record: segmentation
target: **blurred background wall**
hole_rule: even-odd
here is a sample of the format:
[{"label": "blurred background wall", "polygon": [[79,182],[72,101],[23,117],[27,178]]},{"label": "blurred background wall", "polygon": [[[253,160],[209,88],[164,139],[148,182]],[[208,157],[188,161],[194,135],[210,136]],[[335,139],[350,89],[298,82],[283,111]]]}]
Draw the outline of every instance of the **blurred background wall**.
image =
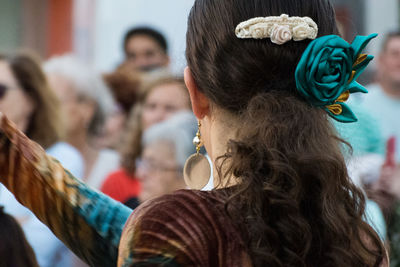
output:
[{"label": "blurred background wall", "polygon": [[[122,60],[122,39],[125,31],[130,27],[142,25],[150,25],[161,31],[167,36],[170,46],[170,52],[172,60],[172,70],[180,73],[185,65],[184,52],[185,46],[186,18],[194,0],[50,0],[0,0],[0,52],[6,52],[24,47],[34,49],[44,58],[67,52],[74,52],[101,71],[107,71],[112,69]],[[399,0],[331,0],[335,6],[338,20],[344,37],[349,41],[357,34],[366,34],[374,32],[383,33],[399,27]],[[380,37],[377,42],[373,42],[369,48],[374,55],[379,50]]]}]

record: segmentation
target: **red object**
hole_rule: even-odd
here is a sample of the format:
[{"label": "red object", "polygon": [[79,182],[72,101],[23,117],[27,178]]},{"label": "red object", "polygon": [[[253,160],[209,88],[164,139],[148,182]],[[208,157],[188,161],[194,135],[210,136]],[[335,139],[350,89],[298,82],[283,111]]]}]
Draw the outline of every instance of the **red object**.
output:
[{"label": "red object", "polygon": [[120,169],[110,174],[105,180],[101,188],[101,191],[112,198],[122,203],[123,203],[131,198],[139,196],[140,190],[140,184],[138,180],[127,173],[124,169]]},{"label": "red object", "polygon": [[47,33],[48,31],[47,48],[47,56],[57,55],[66,53],[72,51],[72,44],[73,22],[73,0],[50,0],[48,3],[48,26]]},{"label": "red object", "polygon": [[386,145],[386,155],[385,162],[383,166],[383,167],[387,167],[394,168],[396,167],[395,153],[396,149],[396,138],[393,136],[389,138]]}]

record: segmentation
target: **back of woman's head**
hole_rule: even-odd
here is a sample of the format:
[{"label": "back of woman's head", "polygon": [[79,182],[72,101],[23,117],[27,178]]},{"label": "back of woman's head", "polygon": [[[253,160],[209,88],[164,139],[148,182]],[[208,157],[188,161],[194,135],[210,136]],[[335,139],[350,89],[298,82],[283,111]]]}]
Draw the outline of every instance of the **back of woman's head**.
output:
[{"label": "back of woman's head", "polygon": [[257,93],[273,91],[286,91],[295,92],[295,80],[294,76],[296,65],[309,42],[305,40],[300,42],[291,41],[283,45],[276,45],[269,39],[249,39],[245,40],[237,38],[235,34],[235,28],[239,23],[255,17],[278,16],[285,14],[302,17],[307,16],[313,19],[318,26],[318,36],[337,34],[334,11],[328,0],[287,0],[283,1],[277,0],[253,0],[249,1],[233,0],[224,1],[202,0],[196,0],[189,18],[187,36],[187,47],[186,54],[188,63],[198,87],[217,105],[232,112],[237,112],[244,109],[252,96]]},{"label": "back of woman's head", "polygon": [[0,267],[39,267],[35,255],[31,247],[27,241],[21,227],[18,223],[14,218],[3,211],[3,207],[0,207]]},{"label": "back of woman's head", "polygon": [[0,55],[0,59],[7,61],[13,74],[24,92],[26,94],[32,99],[35,108],[31,117],[25,133],[27,136],[45,148],[47,148],[61,139],[63,134],[62,127],[60,123],[60,105],[56,96],[49,86],[45,75],[41,67],[38,59],[32,54],[24,52],[20,52],[12,55]]},{"label": "back of woman's head", "polygon": [[328,0],[225,0],[196,0],[189,17],[186,54],[189,67],[199,90],[206,95],[217,109],[211,109],[212,113],[222,110],[239,123],[237,138],[228,142],[227,152],[216,160],[220,178],[233,177],[238,180],[238,184],[226,203],[227,212],[237,223],[241,230],[254,266],[372,266],[382,259],[384,250],[378,236],[363,220],[365,200],[359,189],[352,184],[348,176],[345,163],[339,147],[341,142],[330,123],[324,110],[309,105],[297,94],[295,76],[296,67],[310,40],[290,41],[282,45],[273,44],[270,39],[238,39],[235,34],[235,28],[241,22],[257,17],[279,16],[283,14],[300,17],[309,16],[318,26],[318,37],[337,33],[334,11]]}]

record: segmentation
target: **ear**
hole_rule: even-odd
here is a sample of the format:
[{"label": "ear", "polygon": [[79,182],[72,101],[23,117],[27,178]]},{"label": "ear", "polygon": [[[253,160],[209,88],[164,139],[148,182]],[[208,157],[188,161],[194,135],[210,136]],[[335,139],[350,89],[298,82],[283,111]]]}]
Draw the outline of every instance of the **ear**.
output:
[{"label": "ear", "polygon": [[209,105],[210,104],[209,100],[203,93],[199,91],[196,83],[193,77],[189,67],[186,67],[184,71],[184,78],[186,86],[188,89],[192,106],[193,111],[195,116],[199,119],[202,119],[204,116],[209,115],[210,110]]}]

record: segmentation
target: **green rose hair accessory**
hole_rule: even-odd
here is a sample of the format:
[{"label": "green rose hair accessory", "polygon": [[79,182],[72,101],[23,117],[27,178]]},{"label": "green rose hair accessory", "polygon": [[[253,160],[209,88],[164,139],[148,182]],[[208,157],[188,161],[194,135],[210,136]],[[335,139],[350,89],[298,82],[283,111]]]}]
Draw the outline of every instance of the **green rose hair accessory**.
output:
[{"label": "green rose hair accessory", "polygon": [[369,92],[363,86],[356,82],[356,80],[364,70],[368,64],[373,58],[373,56],[360,53],[370,41],[378,35],[372,34],[368,36],[357,36],[351,45],[337,35],[330,35],[317,38],[310,43],[304,52],[298,64],[295,74],[295,78],[298,91],[305,100],[314,106],[323,108],[331,117],[340,122],[356,122],[357,118],[351,110],[345,103],[348,99],[351,93],[360,92],[365,93]]}]

